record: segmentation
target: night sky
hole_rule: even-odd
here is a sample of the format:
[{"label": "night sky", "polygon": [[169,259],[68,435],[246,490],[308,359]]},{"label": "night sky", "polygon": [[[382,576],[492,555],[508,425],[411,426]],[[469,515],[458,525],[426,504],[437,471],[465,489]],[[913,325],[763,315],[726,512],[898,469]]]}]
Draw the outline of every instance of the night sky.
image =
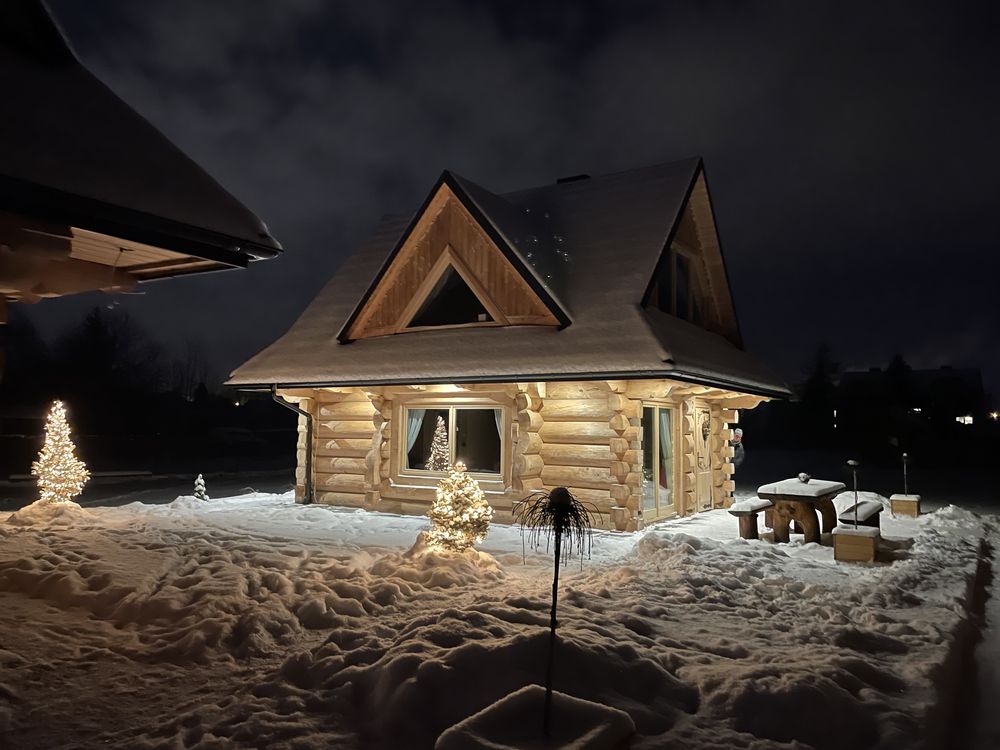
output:
[{"label": "night sky", "polygon": [[[746,345],[794,381],[821,340],[848,366],[882,365],[898,350],[915,366],[982,365],[990,388],[1000,392],[997,219],[1000,214],[1000,44],[996,43],[1000,14],[993,3],[647,2],[571,2],[339,3],[308,0],[151,3],[53,0],[52,8],[86,65],[264,219],[285,248],[284,256],[244,271],[157,282],[121,302],[155,336],[172,345],[200,339],[222,375],[282,334],[382,214],[414,211],[445,167],[497,192],[550,182],[561,175],[608,172],[696,155],[703,156]],[[83,295],[33,307],[31,319],[52,334],[107,296]]]}]

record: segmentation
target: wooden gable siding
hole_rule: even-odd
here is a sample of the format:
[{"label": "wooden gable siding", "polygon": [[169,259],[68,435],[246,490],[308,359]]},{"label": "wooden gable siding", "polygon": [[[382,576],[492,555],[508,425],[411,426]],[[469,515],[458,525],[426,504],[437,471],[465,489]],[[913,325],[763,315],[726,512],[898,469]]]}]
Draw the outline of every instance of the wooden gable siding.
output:
[{"label": "wooden gable siding", "polygon": [[709,327],[716,330],[736,346],[742,346],[737,320],[705,178],[703,171],[698,176],[685,207],[675,235],[676,240],[691,248],[697,248],[701,259],[704,276],[712,304],[712,321]]},{"label": "wooden gable siding", "polygon": [[474,290],[488,298],[486,307],[494,306],[511,325],[559,325],[558,321],[506,258],[447,185],[442,185],[428,206],[376,288],[371,294],[348,333],[349,338],[354,339],[393,334],[404,330],[408,322],[406,313],[412,310],[414,298],[422,291],[422,285],[446,249],[455,254],[475,281]]}]

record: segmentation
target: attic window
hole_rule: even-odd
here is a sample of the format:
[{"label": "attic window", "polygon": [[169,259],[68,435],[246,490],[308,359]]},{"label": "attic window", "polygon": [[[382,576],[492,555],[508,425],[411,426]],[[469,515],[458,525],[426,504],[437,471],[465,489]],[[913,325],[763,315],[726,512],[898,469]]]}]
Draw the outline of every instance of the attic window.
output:
[{"label": "attic window", "polygon": [[705,321],[705,302],[703,288],[698,270],[699,264],[697,258],[685,250],[672,246],[657,269],[647,301],[647,306],[654,307],[670,315],[702,325]]},{"label": "attic window", "polygon": [[441,276],[411,320],[408,327],[430,327],[495,322],[483,303],[453,266],[449,266]]}]

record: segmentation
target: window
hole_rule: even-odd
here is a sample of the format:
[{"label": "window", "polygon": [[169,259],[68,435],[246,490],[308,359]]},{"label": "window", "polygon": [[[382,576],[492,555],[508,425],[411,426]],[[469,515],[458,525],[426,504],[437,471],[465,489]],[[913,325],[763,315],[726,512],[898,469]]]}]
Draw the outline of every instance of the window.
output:
[{"label": "window", "polygon": [[671,247],[657,268],[647,304],[664,312],[703,326],[708,316],[708,311],[698,268],[700,262],[686,251]]},{"label": "window", "polygon": [[[503,442],[503,410],[499,408],[452,406],[422,408],[410,407],[404,409],[405,439],[403,469],[407,471],[427,471],[441,473],[447,470],[439,461],[443,455],[449,465],[461,460],[471,473],[497,475],[501,474],[501,461]],[[435,435],[437,435],[437,447],[435,450]]]},{"label": "window", "polygon": [[643,515],[656,516],[673,513],[675,500],[674,496],[672,410],[667,407],[651,405],[643,407],[642,420],[643,474]]},{"label": "window", "polygon": [[493,319],[481,301],[453,266],[448,266],[409,323],[408,327],[423,327],[457,325],[471,323],[493,322]]}]

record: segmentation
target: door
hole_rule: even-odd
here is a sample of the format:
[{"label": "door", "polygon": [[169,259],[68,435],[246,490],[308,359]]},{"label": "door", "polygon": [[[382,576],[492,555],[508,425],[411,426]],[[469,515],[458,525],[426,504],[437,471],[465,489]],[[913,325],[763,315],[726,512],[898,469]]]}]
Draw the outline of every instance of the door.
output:
[{"label": "door", "polygon": [[696,504],[699,511],[707,510],[713,508],[712,485],[712,456],[710,443],[711,439],[711,419],[709,407],[705,403],[696,402],[695,409],[696,416],[695,433],[696,475]]},{"label": "door", "polygon": [[644,405],[642,417],[643,472],[642,491],[642,512],[644,521],[675,514],[673,443],[673,431],[674,427],[673,412],[669,407],[656,405]]}]

